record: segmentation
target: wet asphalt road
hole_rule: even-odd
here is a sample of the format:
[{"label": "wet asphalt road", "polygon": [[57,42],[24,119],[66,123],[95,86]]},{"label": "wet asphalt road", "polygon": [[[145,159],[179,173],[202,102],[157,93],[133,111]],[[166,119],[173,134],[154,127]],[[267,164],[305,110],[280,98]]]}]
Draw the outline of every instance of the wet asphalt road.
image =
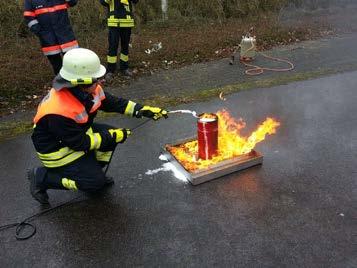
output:
[{"label": "wet asphalt road", "polygon": [[[357,225],[357,96],[356,91],[357,71],[324,78],[271,88],[246,91],[228,96],[226,103],[218,99],[212,101],[181,106],[178,108],[191,108],[201,112],[213,112],[225,107],[235,116],[246,119],[248,131],[269,116],[273,116],[282,122],[276,135],[271,136],[256,148],[264,154],[264,164],[199,186],[192,186],[177,179],[169,172],[162,172],[151,176],[145,175],[146,171],[158,168],[163,164],[159,159],[160,149],[164,144],[195,135],[195,123],[193,118],[186,116],[172,116],[167,120],[152,122],[137,130],[116,153],[109,173],[115,177],[117,183],[102,195],[40,217],[35,222],[39,232],[28,241],[19,242],[14,239],[14,229],[0,232],[0,265],[4,267],[13,266],[86,267],[90,266],[209,267],[357,267],[356,235]],[[39,211],[41,207],[31,199],[24,175],[26,169],[38,163],[28,135],[0,144],[1,197],[0,224],[14,222]],[[54,205],[78,195],[72,192],[50,191],[50,202]],[[142,121],[119,116],[105,121],[117,126],[133,127]]]}]

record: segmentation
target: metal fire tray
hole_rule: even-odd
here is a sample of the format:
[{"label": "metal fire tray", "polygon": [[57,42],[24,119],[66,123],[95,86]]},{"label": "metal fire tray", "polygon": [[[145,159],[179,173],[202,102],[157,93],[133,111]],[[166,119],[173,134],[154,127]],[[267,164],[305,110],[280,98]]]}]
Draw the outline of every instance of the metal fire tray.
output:
[{"label": "metal fire tray", "polygon": [[169,146],[174,147],[187,142],[195,140],[197,138],[191,138],[180,141],[174,144],[167,144],[164,149],[164,154],[169,161],[182,173],[184,174],[191,184],[196,185],[218,178],[253,166],[258,165],[263,163],[263,155],[253,149],[250,153],[219,162],[207,168],[194,171],[191,172],[186,170],[176,158],[171,154],[167,148]]}]

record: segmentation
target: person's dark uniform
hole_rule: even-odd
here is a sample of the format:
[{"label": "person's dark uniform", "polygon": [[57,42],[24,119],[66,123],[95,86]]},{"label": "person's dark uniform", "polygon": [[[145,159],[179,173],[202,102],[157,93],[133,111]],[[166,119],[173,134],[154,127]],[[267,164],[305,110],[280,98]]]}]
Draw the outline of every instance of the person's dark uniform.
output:
[{"label": "person's dark uniform", "polygon": [[93,122],[98,110],[109,112],[115,112],[139,118],[145,117],[157,120],[163,117],[167,117],[168,112],[158,107],[143,106],[132,101],[117,97],[104,92],[100,84],[95,81],[104,76],[106,69],[100,63],[100,59],[93,51],[82,48],[76,48],[65,54],[63,60],[63,66],[53,82],[53,87],[40,103],[33,121],[34,125],[32,140],[38,156],[44,167],[34,168],[29,171],[28,176],[30,183],[30,194],[43,205],[48,203],[47,189],[62,189],[81,190],[87,192],[94,192],[101,189],[104,185],[114,182],[106,177],[102,168],[110,162],[111,156],[118,143],[124,142],[131,132],[129,129],[118,128]]},{"label": "person's dark uniform", "polygon": [[62,65],[62,54],[73,48],[78,47],[78,43],[73,32],[68,15],[67,9],[76,5],[78,0],[24,0],[24,15],[25,21],[31,31],[39,38],[44,55],[46,55],[52,66],[54,73],[57,75]]},{"label": "person's dark uniform", "polygon": [[[106,178],[102,168],[108,162],[117,143],[108,130],[116,128],[108,125],[92,123],[98,111],[113,112],[134,116],[143,106],[134,102],[105,93],[98,84],[95,94],[84,93],[79,87],[57,89],[52,89],[42,102],[34,119],[35,126],[32,136],[32,140],[38,155],[44,166],[33,170],[31,176],[35,176],[36,185],[44,191],[48,189],[63,189],[80,190],[88,192],[93,192],[102,188],[106,183]],[[123,136],[120,142],[124,142],[126,138],[126,130],[123,128]]]},{"label": "person's dark uniform", "polygon": [[132,3],[136,4],[140,0],[100,0],[100,3],[108,8],[108,15],[107,22],[109,31],[108,36],[108,43],[109,45],[107,59],[107,73],[112,73],[116,72],[118,57],[117,58],[119,43],[120,40],[120,45],[121,49],[120,54],[120,71],[125,75],[130,76],[131,72],[128,70],[129,66],[129,47],[131,32],[131,30],[134,26],[134,20],[132,10]]}]

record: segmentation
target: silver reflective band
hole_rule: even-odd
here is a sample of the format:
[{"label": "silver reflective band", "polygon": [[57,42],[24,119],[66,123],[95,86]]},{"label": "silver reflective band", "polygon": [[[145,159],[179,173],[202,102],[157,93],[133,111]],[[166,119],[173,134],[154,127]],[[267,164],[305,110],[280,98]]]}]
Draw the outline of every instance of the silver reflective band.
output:
[{"label": "silver reflective band", "polygon": [[93,135],[93,136],[94,143],[93,141],[94,144],[95,149],[99,143],[99,140],[97,136],[95,135]]},{"label": "silver reflective band", "polygon": [[86,121],[88,117],[88,115],[86,111],[83,111],[83,112],[75,116],[75,119],[78,123],[78,121],[81,122]]},{"label": "silver reflective band", "polygon": [[90,144],[91,142],[90,149],[90,150],[97,149],[100,147],[101,143],[102,140],[100,135],[99,133],[89,134],[87,132],[87,134],[90,138]]},{"label": "silver reflective band", "polygon": [[96,96],[95,97],[92,101],[94,104],[95,107],[100,101],[100,96],[98,95]]},{"label": "silver reflective band", "polygon": [[34,25],[39,23],[37,19],[33,19],[35,20],[31,20],[28,24],[29,29],[30,28]]},{"label": "silver reflective band", "polygon": [[99,96],[102,100],[103,97],[105,97],[104,90],[103,92],[102,88],[99,94]]}]

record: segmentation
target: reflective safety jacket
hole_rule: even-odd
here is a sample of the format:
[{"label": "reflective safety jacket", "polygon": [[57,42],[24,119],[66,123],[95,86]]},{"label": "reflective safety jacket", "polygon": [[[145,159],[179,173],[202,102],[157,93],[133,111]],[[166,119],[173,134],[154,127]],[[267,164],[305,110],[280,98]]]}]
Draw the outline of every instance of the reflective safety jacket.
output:
[{"label": "reflective safety jacket", "polygon": [[134,27],[134,20],[132,10],[132,3],[136,4],[139,0],[100,0],[100,3],[108,8],[108,15],[107,22],[109,27]]},{"label": "reflective safety jacket", "polygon": [[113,140],[107,131],[102,133],[93,133],[91,126],[98,110],[102,110],[108,112],[117,112],[131,116],[142,107],[141,105],[125,99],[116,97],[108,93],[104,93],[103,89],[98,85],[93,94],[84,93],[78,87],[69,89],[65,88],[58,91],[51,89],[47,96],[43,99],[38,108],[37,113],[34,118],[34,131],[32,135],[32,140],[38,155],[44,166],[50,168],[61,167],[74,161],[92,150],[111,151],[113,144]]},{"label": "reflective safety jacket", "polygon": [[77,0],[24,0],[24,17],[27,24],[31,31],[39,37],[42,48],[42,52],[46,55],[53,55],[68,51],[70,49],[78,47],[78,43],[73,32],[68,15],[67,8],[77,5]]}]

